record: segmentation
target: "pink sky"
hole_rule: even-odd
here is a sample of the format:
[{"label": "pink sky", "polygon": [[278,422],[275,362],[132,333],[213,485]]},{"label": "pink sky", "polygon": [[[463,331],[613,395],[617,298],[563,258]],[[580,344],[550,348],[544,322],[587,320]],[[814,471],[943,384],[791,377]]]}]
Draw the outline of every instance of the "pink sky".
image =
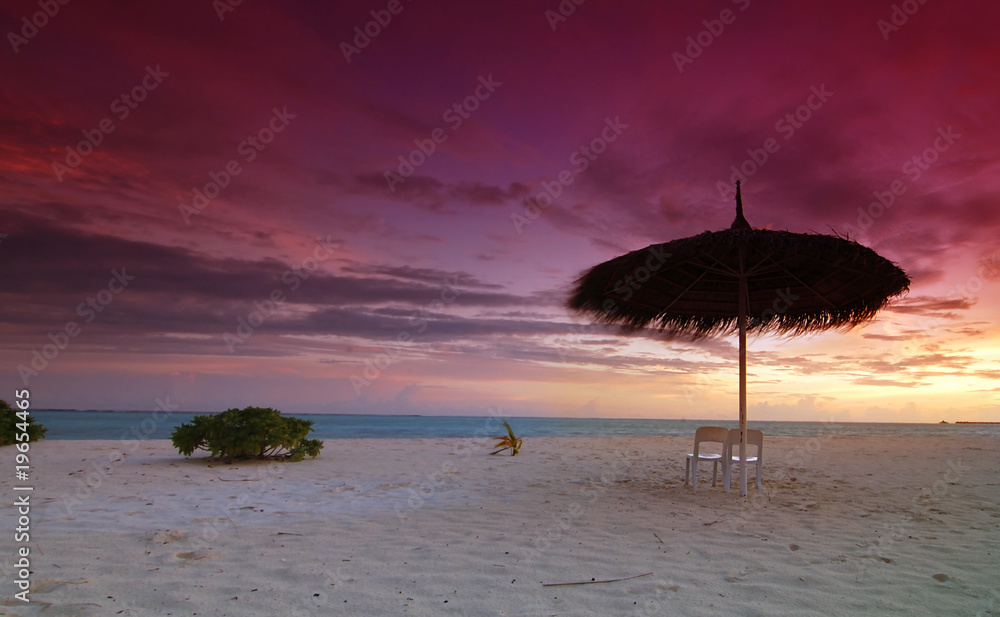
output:
[{"label": "pink sky", "polygon": [[756,227],[849,235],[900,265],[912,278],[911,292],[872,323],[849,333],[750,340],[749,419],[892,421],[1000,420],[1000,168],[998,5],[992,2],[806,3],[747,0],[690,3],[519,2],[244,2],[222,13],[220,3],[68,3],[48,17],[35,1],[6,2],[0,13],[7,46],[0,56],[0,183],[0,399],[27,385],[37,408],[152,409],[165,396],[190,411],[265,404],[290,412],[477,414],[500,406],[505,414],[736,419],[736,340],[668,341],[596,328],[562,308],[571,283],[587,267],[645,245],[727,227],[733,218],[732,181],[743,179],[746,217]]}]

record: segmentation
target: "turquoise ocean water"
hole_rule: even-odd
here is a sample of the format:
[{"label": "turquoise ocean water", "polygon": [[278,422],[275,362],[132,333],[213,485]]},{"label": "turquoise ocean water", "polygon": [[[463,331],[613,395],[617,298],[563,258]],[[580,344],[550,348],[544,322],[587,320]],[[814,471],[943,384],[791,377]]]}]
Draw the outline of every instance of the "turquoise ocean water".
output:
[{"label": "turquoise ocean water", "polygon": [[[354,438],[463,438],[499,435],[503,430],[497,419],[486,416],[415,416],[305,414],[288,414],[314,421],[312,437],[323,439]],[[39,411],[31,411],[36,420],[48,428],[47,439],[60,440],[105,439],[168,439],[175,426],[189,421],[197,414],[188,412],[114,411]],[[644,436],[691,436],[697,427],[708,425],[736,428],[737,421],[696,420],[517,417],[508,417],[508,421],[519,437]],[[764,421],[755,422],[751,419],[748,426],[762,430],[768,436],[789,436],[810,437],[835,435],[844,436],[1000,436],[1000,425],[948,424],[848,423]]]}]

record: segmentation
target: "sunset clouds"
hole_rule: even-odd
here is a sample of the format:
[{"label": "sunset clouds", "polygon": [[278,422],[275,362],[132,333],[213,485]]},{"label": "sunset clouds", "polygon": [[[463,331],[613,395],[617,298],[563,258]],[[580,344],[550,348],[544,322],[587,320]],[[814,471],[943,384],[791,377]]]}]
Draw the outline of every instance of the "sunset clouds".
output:
[{"label": "sunset clouds", "polygon": [[[901,421],[999,419],[1000,181],[996,23],[998,9],[989,1],[813,4],[748,0],[680,4],[531,1],[493,4],[400,2],[58,3],[58,13],[32,25],[39,2],[9,2],[0,12],[7,48],[0,58],[5,87],[0,95],[0,301],[0,385],[9,392],[27,382],[39,407],[147,409],[166,394],[193,411],[259,403],[294,411],[473,413],[498,405],[515,414],[735,418],[735,341],[663,342],[652,333],[625,338],[566,313],[562,302],[581,270],[623,252],[731,224],[733,182],[741,179],[747,220],[756,227],[848,235],[899,264],[912,278],[911,292],[864,329],[792,340],[765,337],[750,342],[750,420],[802,416]],[[135,278],[106,293],[116,272]]]}]

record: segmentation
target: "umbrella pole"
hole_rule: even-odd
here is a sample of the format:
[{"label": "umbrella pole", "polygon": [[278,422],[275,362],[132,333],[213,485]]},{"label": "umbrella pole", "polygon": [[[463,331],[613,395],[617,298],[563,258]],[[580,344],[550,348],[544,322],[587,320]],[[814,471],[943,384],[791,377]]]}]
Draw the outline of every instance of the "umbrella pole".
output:
[{"label": "umbrella pole", "polygon": [[[738,318],[739,336],[739,368],[740,372],[739,393],[739,413],[740,445],[739,449],[740,467],[740,497],[747,497],[747,476],[746,453],[747,432],[746,381],[746,361],[747,357],[746,344],[746,336],[747,306],[748,296],[746,275],[741,273],[739,280]],[[725,455],[731,457],[731,452]]]}]

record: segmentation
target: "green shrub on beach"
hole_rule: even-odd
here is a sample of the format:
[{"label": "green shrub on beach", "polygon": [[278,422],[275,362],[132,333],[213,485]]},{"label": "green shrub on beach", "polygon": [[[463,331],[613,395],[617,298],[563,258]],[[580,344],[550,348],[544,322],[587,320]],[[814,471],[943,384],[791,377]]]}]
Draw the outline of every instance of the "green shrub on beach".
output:
[{"label": "green shrub on beach", "polygon": [[15,443],[17,434],[28,433],[28,442],[34,442],[44,437],[47,431],[46,427],[35,423],[33,418],[24,411],[15,410],[4,400],[0,399],[0,446],[8,445]]},{"label": "green shrub on beach", "polygon": [[319,439],[304,439],[312,430],[313,421],[281,416],[280,411],[270,408],[247,407],[243,409],[232,408],[218,414],[197,416],[189,423],[182,424],[175,429],[171,436],[172,443],[182,455],[189,456],[197,449],[209,451],[212,458],[241,459],[256,458],[260,459],[277,458],[298,461],[307,456],[314,458],[318,455],[323,445]]}]

